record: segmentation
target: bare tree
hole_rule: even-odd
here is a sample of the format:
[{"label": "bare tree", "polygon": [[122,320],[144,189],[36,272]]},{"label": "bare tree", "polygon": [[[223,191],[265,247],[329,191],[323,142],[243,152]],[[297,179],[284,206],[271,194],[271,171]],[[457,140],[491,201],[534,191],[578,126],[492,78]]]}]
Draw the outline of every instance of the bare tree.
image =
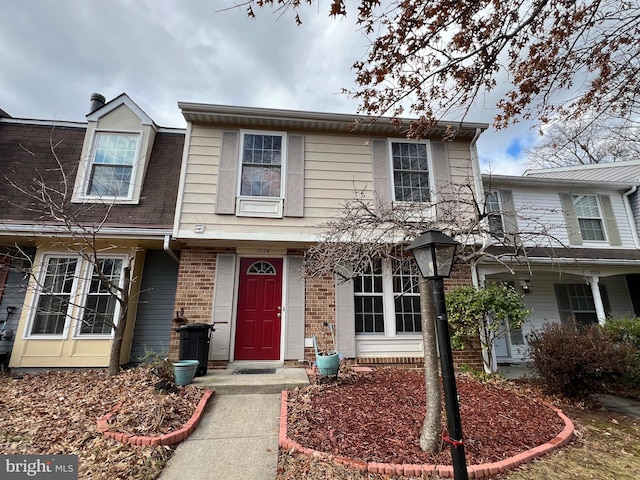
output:
[{"label": "bare tree", "polygon": [[600,116],[595,118],[586,117],[573,121],[558,121],[543,130],[542,142],[529,149],[526,153],[526,160],[528,168],[550,168],[577,165],[597,164],[617,161],[634,160],[640,158],[640,124],[632,121],[606,116]]},{"label": "bare tree", "polygon": [[[110,375],[116,375],[120,370],[120,358],[129,310],[131,284],[136,280],[132,277],[131,258],[123,264],[121,270],[115,271],[113,263],[108,261],[110,254],[117,246],[107,241],[100,233],[108,222],[114,203],[106,200],[89,203],[72,203],[75,174],[78,162],[71,165],[63,164],[56,151],[61,142],[54,142],[52,132],[50,140],[50,153],[52,157],[46,163],[51,166],[44,169],[34,168],[31,181],[27,184],[17,182],[9,175],[5,175],[5,180],[21,195],[20,202],[13,205],[24,210],[42,226],[49,230],[54,247],[78,256],[90,266],[91,276],[80,273],[78,280],[91,282],[91,287],[99,293],[107,295],[117,303],[117,320],[103,313],[97,306],[75,303],[70,296],[59,294],[48,279],[53,272],[47,272],[48,265],[36,265],[32,257],[19,246],[9,246],[12,254],[29,266],[22,270],[28,274],[39,293],[47,295],[59,302],[59,308],[66,313],[70,306],[80,313],[73,319],[91,328],[102,324],[113,332],[108,369]],[[38,156],[22,145],[23,151],[34,157]]]},{"label": "bare tree", "polygon": [[[321,227],[320,241],[307,250],[302,275],[308,278],[335,274],[344,282],[365,274],[372,273],[382,258],[391,263],[394,273],[402,270],[406,272],[411,259],[405,248],[413,239],[429,228],[439,228],[461,242],[464,247],[458,254],[458,263],[469,265],[482,259],[490,258],[512,271],[505,258],[527,261],[527,245],[562,246],[561,242],[555,238],[553,229],[557,227],[543,221],[544,211],[540,210],[535,216],[535,207],[527,206],[526,218],[515,211],[497,211],[491,207],[490,197],[477,198],[471,175],[465,183],[444,186],[436,193],[433,203],[404,202],[392,203],[369,197],[365,191],[356,189],[354,198],[344,203],[339,211]],[[420,440],[421,448],[434,451],[438,445],[441,411],[439,378],[433,309],[433,299],[429,283],[421,278],[414,266],[422,299],[428,300],[421,302],[422,328],[427,396],[427,409]],[[522,228],[515,232],[507,224],[489,221],[496,216],[518,216],[522,221]],[[485,359],[490,365],[491,359]]]},{"label": "bare tree", "polygon": [[[475,101],[484,101],[487,94],[502,85],[512,85],[497,101],[496,127],[504,127],[524,119],[534,119],[546,122],[560,114],[576,119],[588,112],[597,114],[615,112],[621,119],[638,115],[640,84],[640,3],[628,0],[390,0],[358,0],[357,5],[357,20],[364,33],[370,36],[371,45],[365,58],[354,63],[357,88],[350,92],[360,103],[360,111],[366,114],[399,116],[405,109],[420,118],[411,125],[409,135],[419,135],[437,120],[457,112],[463,119]],[[256,16],[254,6],[279,8],[281,14],[291,10],[297,23],[302,23],[300,13],[303,4],[313,4],[314,0],[249,0],[235,4],[245,7],[249,16]],[[330,0],[328,13],[333,16],[347,15],[347,1]]]}]

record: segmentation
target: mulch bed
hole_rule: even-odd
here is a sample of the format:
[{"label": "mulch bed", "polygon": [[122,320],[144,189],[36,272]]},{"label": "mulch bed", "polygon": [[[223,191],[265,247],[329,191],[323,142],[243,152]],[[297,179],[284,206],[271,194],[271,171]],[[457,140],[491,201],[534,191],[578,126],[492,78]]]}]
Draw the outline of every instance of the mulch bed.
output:
[{"label": "mulch bed", "polygon": [[111,430],[138,435],[156,436],[178,429],[189,420],[204,392],[194,386],[180,387],[173,393],[163,394],[154,388],[159,379],[146,366],[125,371],[111,378],[105,370],[49,371],[15,380],[5,376],[0,378],[0,454],[77,454],[79,461],[78,478],[96,480],[131,479],[155,479],[173,451],[173,446],[135,446],[110,440],[97,431],[96,421],[118,404],[123,405],[112,418],[109,426]]},{"label": "mulch bed", "polygon": [[[419,438],[425,413],[426,396],[423,371],[419,369],[404,369],[384,368],[368,373],[341,373],[338,381],[291,392],[289,397],[288,436],[305,447],[366,462],[403,463],[451,464],[449,444],[442,442],[440,451],[434,454],[422,451],[419,445]],[[465,439],[465,449],[468,465],[499,461],[547,442],[559,433],[565,425],[557,414],[531,392],[523,392],[512,384],[500,380],[481,383],[470,376],[460,376],[457,380],[462,428]],[[446,432],[446,420],[443,413],[442,433]]]}]

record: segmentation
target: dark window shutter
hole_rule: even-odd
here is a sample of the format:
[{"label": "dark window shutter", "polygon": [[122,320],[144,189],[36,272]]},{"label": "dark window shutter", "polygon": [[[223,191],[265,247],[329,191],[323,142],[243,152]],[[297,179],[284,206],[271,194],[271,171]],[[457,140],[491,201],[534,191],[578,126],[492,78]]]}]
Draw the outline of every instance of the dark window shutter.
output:
[{"label": "dark window shutter", "polygon": [[236,131],[224,131],[222,137],[219,169],[217,183],[217,188],[215,209],[215,213],[220,214],[235,214],[236,197],[239,155],[239,140],[240,134]]}]

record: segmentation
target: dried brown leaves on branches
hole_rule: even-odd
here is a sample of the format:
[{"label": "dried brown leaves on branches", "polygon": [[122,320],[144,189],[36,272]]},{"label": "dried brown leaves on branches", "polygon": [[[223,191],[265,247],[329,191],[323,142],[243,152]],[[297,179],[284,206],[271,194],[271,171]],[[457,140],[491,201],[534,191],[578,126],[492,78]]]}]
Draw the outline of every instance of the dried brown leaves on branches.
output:
[{"label": "dried brown leaves on branches", "polygon": [[[505,82],[513,85],[497,103],[499,112],[493,121],[497,127],[504,127],[523,119],[535,119],[545,122],[559,114],[577,119],[587,112],[608,112],[626,118],[637,114],[640,89],[640,3],[628,0],[396,0],[385,2],[375,0],[358,0],[356,19],[372,42],[365,58],[354,63],[357,88],[349,93],[359,100],[361,113],[398,116],[407,111],[419,117],[410,127],[409,135],[418,136],[438,119],[455,114],[463,119],[475,101]],[[299,24],[302,4],[313,4],[314,0],[253,0],[242,3],[255,15],[252,5],[273,7],[284,11],[291,8]],[[328,13],[333,16],[352,14],[345,0],[330,0]]]},{"label": "dried brown leaves on branches", "polygon": [[[461,184],[444,185],[435,191],[433,203],[385,202],[377,198],[369,198],[364,191],[355,191],[354,197],[342,204],[340,210],[330,220],[319,226],[321,230],[319,241],[309,248],[306,255],[302,275],[306,277],[337,275],[345,281],[372,270],[376,261],[382,258],[390,258],[400,260],[406,256],[404,250],[407,245],[423,231],[433,228],[440,229],[463,244],[465,248],[458,250],[458,263],[468,264],[483,259],[490,259],[511,269],[510,262],[515,260],[527,265],[527,253],[530,246],[547,247],[552,254],[554,248],[563,247],[562,243],[556,236],[556,230],[561,226],[547,222],[550,210],[530,204],[516,210],[489,211],[486,198],[478,198],[471,177]],[[517,219],[518,225],[517,234],[510,231],[508,225],[503,232],[494,232],[487,219],[490,214]],[[402,262],[392,262],[400,268],[405,268]],[[486,187],[489,192],[492,187],[490,183]]]}]

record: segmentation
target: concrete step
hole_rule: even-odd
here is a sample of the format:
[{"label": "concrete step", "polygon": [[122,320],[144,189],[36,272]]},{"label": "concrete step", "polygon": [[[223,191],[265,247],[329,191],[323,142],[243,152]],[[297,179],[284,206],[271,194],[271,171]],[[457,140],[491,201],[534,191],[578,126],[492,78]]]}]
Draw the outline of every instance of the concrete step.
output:
[{"label": "concrete step", "polygon": [[[201,387],[214,389],[217,395],[264,394],[279,393],[283,390],[290,390],[309,385],[309,380],[304,368],[285,367],[281,365],[265,364],[239,364],[235,361],[225,369],[210,369],[205,376],[195,377],[193,384]],[[237,370],[260,370],[267,368],[275,369],[275,373],[261,373],[237,374]]]}]

